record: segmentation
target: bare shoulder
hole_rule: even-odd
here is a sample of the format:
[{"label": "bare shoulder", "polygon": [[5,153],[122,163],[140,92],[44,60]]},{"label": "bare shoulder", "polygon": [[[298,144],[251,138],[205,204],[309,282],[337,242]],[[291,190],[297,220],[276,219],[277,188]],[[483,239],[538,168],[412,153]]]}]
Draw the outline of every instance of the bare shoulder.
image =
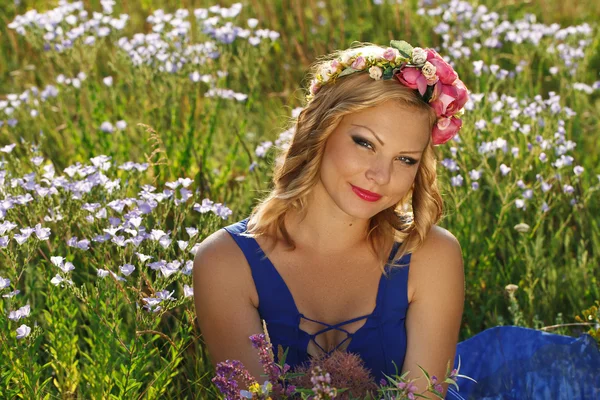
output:
[{"label": "bare shoulder", "polygon": [[448,285],[453,284],[459,286],[464,285],[464,273],[462,252],[461,247],[459,242],[453,234],[440,226],[434,225],[430,230],[422,246],[413,253],[411,260],[410,279],[413,279],[414,296],[418,296],[418,292],[425,292],[425,287],[431,288],[433,280],[445,281]]},{"label": "bare shoulder", "polygon": [[433,225],[420,248],[413,253],[412,259],[419,262],[424,260],[435,261],[442,261],[450,263],[462,262],[462,253],[459,241],[456,238],[451,232],[437,225]]},{"label": "bare shoulder", "polygon": [[194,259],[194,277],[199,281],[203,281],[207,284],[211,283],[216,285],[225,284],[230,287],[234,287],[242,293],[247,294],[253,304],[258,302],[258,298],[254,285],[250,285],[253,281],[251,272],[246,257],[229,232],[224,229],[219,229],[204,239],[197,248]]},{"label": "bare shoulder", "polygon": [[204,239],[197,248],[194,259],[194,270],[197,266],[204,269],[210,268],[215,269],[228,268],[229,265],[233,265],[236,263],[231,263],[226,261],[240,261],[240,255],[243,259],[243,254],[229,233],[223,229],[219,229]]},{"label": "bare shoulder", "polygon": [[229,359],[236,359],[241,361],[255,378],[259,377],[262,371],[262,367],[249,339],[251,335],[262,332],[262,328],[260,316],[253,302],[252,291],[254,287],[250,269],[243,253],[229,232],[222,229],[204,239],[198,248],[194,258],[193,279],[194,299],[197,321],[213,365]]}]

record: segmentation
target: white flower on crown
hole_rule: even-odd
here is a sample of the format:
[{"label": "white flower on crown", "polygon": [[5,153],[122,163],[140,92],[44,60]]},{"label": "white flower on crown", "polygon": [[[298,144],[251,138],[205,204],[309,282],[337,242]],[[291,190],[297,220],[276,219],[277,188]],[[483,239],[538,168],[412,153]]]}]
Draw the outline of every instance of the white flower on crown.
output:
[{"label": "white flower on crown", "polygon": [[353,55],[348,52],[344,52],[340,57],[340,63],[346,66],[350,63],[349,62]]},{"label": "white flower on crown", "polygon": [[337,71],[329,64],[325,64],[321,69],[319,73],[321,77],[321,81],[324,83],[328,81],[329,81],[330,77]]},{"label": "white flower on crown", "polygon": [[369,75],[372,79],[376,80],[380,80],[383,74],[383,70],[380,67],[376,66],[371,66],[369,69]]},{"label": "white flower on crown", "polygon": [[436,75],[436,67],[428,61],[426,61],[421,70],[424,77],[429,81],[435,79]]},{"label": "white flower on crown", "polygon": [[419,47],[414,47],[412,53],[412,63],[417,65],[425,63],[427,60],[427,52],[423,49]]}]

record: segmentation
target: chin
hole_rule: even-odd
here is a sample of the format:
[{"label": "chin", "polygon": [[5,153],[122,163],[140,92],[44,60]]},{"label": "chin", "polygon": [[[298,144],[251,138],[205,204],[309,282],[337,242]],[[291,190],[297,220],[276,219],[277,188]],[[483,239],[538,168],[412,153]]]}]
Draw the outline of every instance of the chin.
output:
[{"label": "chin", "polygon": [[383,210],[379,205],[379,201],[376,203],[369,203],[364,201],[357,198],[358,202],[348,206],[343,210],[349,215],[355,218],[359,219],[368,220],[375,216]]}]

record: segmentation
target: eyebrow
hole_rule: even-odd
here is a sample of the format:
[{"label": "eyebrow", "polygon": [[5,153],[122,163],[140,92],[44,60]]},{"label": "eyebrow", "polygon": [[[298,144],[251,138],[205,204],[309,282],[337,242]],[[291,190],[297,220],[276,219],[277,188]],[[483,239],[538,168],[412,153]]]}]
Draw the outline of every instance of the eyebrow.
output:
[{"label": "eyebrow", "polygon": [[[383,141],[379,138],[373,130],[366,126],[357,124],[351,124],[351,125],[364,128],[368,130],[372,133],[382,146],[384,146],[385,145]],[[421,150],[418,150],[414,151],[403,151],[400,153],[422,153],[422,151]]]}]

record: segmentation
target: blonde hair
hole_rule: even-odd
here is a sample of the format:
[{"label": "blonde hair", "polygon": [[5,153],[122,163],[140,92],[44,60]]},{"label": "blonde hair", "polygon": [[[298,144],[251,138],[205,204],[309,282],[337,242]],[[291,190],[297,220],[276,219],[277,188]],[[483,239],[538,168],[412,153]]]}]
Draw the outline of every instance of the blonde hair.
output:
[{"label": "blonde hair", "polygon": [[[293,126],[295,130],[290,146],[277,156],[273,177],[274,188],[251,212],[247,226],[246,236],[254,237],[263,235],[276,240],[278,231],[292,251],[296,246],[283,224],[288,210],[294,209],[306,215],[308,195],[319,179],[319,172],[326,141],[345,115],[361,111],[391,100],[411,109],[423,112],[432,129],[437,117],[434,110],[413,90],[399,83],[396,79],[375,81],[365,71],[340,78],[335,82],[324,85],[300,113]],[[403,199],[394,206],[384,210],[371,218],[367,238],[372,252],[380,261],[380,269],[385,274],[389,255],[384,247],[391,237],[402,243],[393,258],[393,264],[406,254],[414,251],[422,244],[431,227],[441,219],[443,209],[441,196],[437,186],[435,153],[431,139],[423,153],[412,188]],[[322,58],[312,66],[308,76],[310,82],[328,62],[340,55],[340,50]],[[412,198],[412,213],[404,209]],[[275,240],[269,251],[276,246]]]}]

